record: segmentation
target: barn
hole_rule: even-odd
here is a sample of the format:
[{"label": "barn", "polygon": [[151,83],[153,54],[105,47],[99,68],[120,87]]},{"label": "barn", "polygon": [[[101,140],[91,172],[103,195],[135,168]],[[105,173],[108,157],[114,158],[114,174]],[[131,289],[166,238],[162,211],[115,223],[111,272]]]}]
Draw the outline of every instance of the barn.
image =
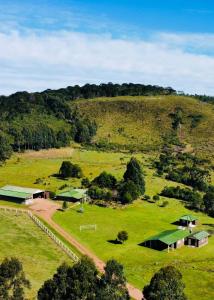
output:
[{"label": "barn", "polygon": [[57,194],[56,197],[59,200],[73,202],[82,201],[86,201],[87,196],[86,192],[88,191],[85,189],[71,189]]},{"label": "barn", "polygon": [[143,242],[144,246],[158,250],[162,250],[167,249],[174,249],[182,247],[184,245],[187,238],[190,234],[188,230],[183,230],[176,229],[172,230],[169,230],[162,232],[159,234],[150,238]]},{"label": "barn", "polygon": [[0,197],[2,200],[6,200],[13,201],[15,202],[28,204],[32,202],[33,199],[38,198],[45,198],[47,197],[47,193],[43,190],[30,188],[23,187],[10,185],[7,185],[1,188],[0,189]]},{"label": "barn", "polygon": [[187,240],[187,245],[189,246],[196,247],[200,247],[205,245],[209,243],[208,242],[209,233],[205,231],[198,231],[200,232],[196,232],[189,236]]},{"label": "barn", "polygon": [[181,217],[179,221],[179,223],[181,226],[188,227],[194,227],[196,226],[198,222],[198,218],[194,216],[190,215],[185,215]]}]

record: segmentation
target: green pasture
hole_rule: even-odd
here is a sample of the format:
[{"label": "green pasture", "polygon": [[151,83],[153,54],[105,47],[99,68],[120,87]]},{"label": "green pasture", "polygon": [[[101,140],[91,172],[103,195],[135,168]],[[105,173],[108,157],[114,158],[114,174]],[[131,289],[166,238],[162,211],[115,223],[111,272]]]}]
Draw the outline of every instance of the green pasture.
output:
[{"label": "green pasture", "polygon": [[[148,283],[154,273],[163,266],[171,264],[176,266],[182,272],[186,286],[186,292],[189,298],[187,299],[203,299],[210,300],[214,298],[214,289],[213,285],[214,279],[214,236],[209,239],[209,244],[201,248],[189,248],[185,246],[182,248],[169,253],[162,251],[153,250],[139,245],[146,239],[164,230],[176,228],[172,223],[185,213],[193,213],[189,211],[178,201],[174,200],[170,200],[168,206],[164,208],[160,206],[161,201],[155,204],[139,200],[133,204],[124,208],[113,209],[109,208],[103,208],[91,205],[85,205],[83,214],[77,212],[77,209],[71,209],[65,212],[57,212],[53,217],[56,222],[69,232],[101,258],[105,261],[112,258],[116,259],[124,265],[127,279],[137,287],[141,288]],[[214,230],[214,220],[201,213],[197,213],[200,223],[197,229]],[[117,235],[120,230],[126,230],[129,235],[128,241],[122,245],[113,243]],[[80,231],[79,225],[97,224],[97,231],[90,230]]]},{"label": "green pasture", "polygon": [[18,214],[11,212],[5,212],[0,209],[0,262],[6,257],[17,257],[23,264],[24,270],[28,279],[30,280],[32,287],[31,289],[26,291],[27,293],[28,299],[35,299],[36,293],[43,283],[46,280],[52,277],[58,266],[65,261],[71,263],[73,263],[48,236],[34,224],[28,216],[24,214]]}]

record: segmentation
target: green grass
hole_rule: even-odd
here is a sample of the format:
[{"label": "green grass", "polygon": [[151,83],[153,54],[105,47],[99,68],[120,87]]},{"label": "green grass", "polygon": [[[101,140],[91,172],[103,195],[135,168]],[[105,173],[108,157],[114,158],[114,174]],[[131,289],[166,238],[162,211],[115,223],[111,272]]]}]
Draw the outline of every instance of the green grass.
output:
[{"label": "green grass", "polygon": [[[177,228],[170,223],[175,221],[182,215],[190,212],[179,202],[171,199],[168,207],[163,208],[156,204],[139,201],[123,209],[117,209],[105,208],[89,205],[85,205],[85,213],[79,214],[74,208],[64,213],[58,212],[54,215],[54,220],[69,232],[73,234],[79,241],[85,245],[105,261],[109,259],[114,258],[121,262],[125,267],[126,275],[129,281],[138,287],[141,288],[148,283],[154,273],[164,265],[172,264],[179,268],[183,275],[186,286],[186,292],[190,299],[213,299],[214,295],[214,289],[213,285],[214,275],[214,237],[209,238],[209,245],[199,248],[191,248],[185,247],[169,253],[162,251],[158,251],[139,246],[145,239],[167,229]],[[198,215],[200,222],[198,229],[213,229],[214,223],[214,219],[208,217],[199,212]],[[107,241],[114,240],[120,230],[126,230],[129,234],[129,240],[123,245],[116,245]],[[85,224],[97,224],[97,231],[79,231],[79,226]],[[200,288],[198,288],[199,280],[200,277]]]},{"label": "green grass", "polygon": [[23,214],[16,214],[12,212],[5,212],[1,210],[0,211],[0,261],[7,257],[17,257],[22,261],[25,273],[32,285],[32,289],[26,292],[29,299],[34,299],[37,292],[45,280],[52,277],[57,268],[62,262],[66,261],[72,264],[72,262],[48,236],[36,226],[28,216]]},{"label": "green grass", "polygon": [[[115,144],[120,148],[130,148],[131,145],[133,149],[158,149],[163,142],[163,136],[170,133],[172,120],[169,114],[174,112],[177,107],[183,109],[182,141],[193,146],[196,152],[204,156],[208,156],[213,157],[214,143],[214,137],[212,129],[214,126],[214,105],[204,103],[190,97],[176,96],[137,97],[125,96],[124,97],[104,98],[100,98],[88,100],[80,100],[76,101],[71,104],[77,106],[81,112],[91,119],[96,121],[98,128],[97,134],[94,140],[98,142],[104,140],[109,143]],[[191,120],[190,115],[202,115],[202,119],[196,128],[191,128]]]}]

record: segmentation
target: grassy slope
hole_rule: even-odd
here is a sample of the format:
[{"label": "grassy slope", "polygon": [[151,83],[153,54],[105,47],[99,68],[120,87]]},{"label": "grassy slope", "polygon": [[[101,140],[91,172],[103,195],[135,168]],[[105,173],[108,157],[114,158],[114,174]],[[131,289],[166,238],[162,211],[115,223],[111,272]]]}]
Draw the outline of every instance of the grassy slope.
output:
[{"label": "grassy slope", "polygon": [[[199,249],[184,247],[170,253],[152,250],[138,245],[151,236],[168,229],[177,228],[170,224],[175,221],[182,215],[190,212],[186,209],[177,200],[171,200],[169,206],[165,208],[161,208],[156,204],[147,203],[139,201],[124,209],[109,209],[85,205],[85,214],[79,214],[76,210],[72,209],[64,213],[57,212],[54,217],[54,220],[64,227],[68,231],[75,235],[78,240],[82,242],[104,260],[114,258],[124,264],[128,280],[134,284],[141,288],[149,281],[154,272],[164,265],[173,264],[177,266],[182,272],[187,287],[186,291],[190,299],[213,299],[214,295],[214,290],[212,284],[214,277],[212,270],[214,269],[214,254],[213,250],[214,244],[214,237],[210,238],[209,245]],[[116,245],[107,241],[117,238],[116,237],[119,230],[126,230],[129,234],[129,240],[123,245]],[[211,229],[214,225],[214,220],[202,214],[197,214],[200,220],[201,224],[198,228],[203,229]],[[97,231],[87,231],[79,232],[79,226],[83,224],[97,224]],[[198,287],[198,277],[200,277],[200,288],[195,296],[195,292]],[[203,224],[210,224],[209,226]]]},{"label": "grassy slope", "polygon": [[70,259],[41,231],[26,215],[17,215],[11,212],[6,212],[0,211],[0,261],[4,258],[10,256],[10,257],[14,256],[18,258],[23,262],[24,270],[28,279],[29,279],[32,285],[32,289],[26,292],[29,298],[33,299],[44,281],[51,277],[61,263],[65,261],[72,263]]},{"label": "grassy slope", "polygon": [[[127,97],[104,98],[76,101],[73,105],[77,105],[82,113],[92,119],[95,119],[99,127],[95,140],[99,141],[104,139],[111,143],[115,143],[121,146],[132,144],[136,148],[149,149],[158,148],[162,141],[162,136],[170,132],[172,119],[168,116],[178,107],[182,108],[184,112],[184,122],[182,132],[184,142],[192,144],[200,153],[207,152],[212,155],[214,148],[214,137],[212,129],[214,126],[214,106],[209,104],[204,103],[188,97],[175,96],[137,97],[125,96]],[[188,116],[193,114],[202,114],[203,118],[197,128],[193,129],[190,128],[191,119]]]}]

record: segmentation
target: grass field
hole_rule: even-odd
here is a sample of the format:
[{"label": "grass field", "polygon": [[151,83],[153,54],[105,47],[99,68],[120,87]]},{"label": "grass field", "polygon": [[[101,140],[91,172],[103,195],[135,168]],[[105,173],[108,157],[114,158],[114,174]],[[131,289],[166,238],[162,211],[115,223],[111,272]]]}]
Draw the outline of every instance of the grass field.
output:
[{"label": "grass field", "polygon": [[[193,146],[195,151],[204,156],[208,155],[213,158],[214,142],[214,137],[213,133],[214,123],[214,105],[204,103],[189,97],[178,96],[134,97],[128,96],[123,97],[105,98],[100,98],[88,100],[79,100],[71,103],[76,106],[80,111],[89,118],[96,121],[98,125],[98,129],[95,141],[99,142],[104,140],[108,143],[116,144],[121,148],[132,147],[134,149],[158,149],[163,142],[163,136],[168,135],[172,128],[172,121],[170,114],[175,112],[176,108],[181,108],[183,112],[182,141]],[[191,128],[191,116],[196,116],[201,115],[201,119],[195,128]]]},{"label": "grass field", "polygon": [[24,270],[28,279],[29,279],[32,285],[32,289],[26,292],[29,299],[34,299],[37,292],[45,280],[52,277],[57,268],[62,262],[66,261],[71,264],[72,262],[59,248],[55,243],[44,234],[32,221],[27,215],[23,214],[17,215],[12,212],[5,212],[0,209],[0,261],[6,257],[18,257],[23,263]]},{"label": "grass field", "polygon": [[[186,286],[186,292],[189,298],[187,299],[203,299],[210,300],[214,298],[214,288],[213,284],[214,280],[214,236],[209,239],[209,245],[201,248],[192,248],[184,247],[169,253],[150,249],[137,245],[151,236],[168,229],[177,228],[170,223],[175,221],[182,215],[190,212],[179,202],[175,200],[170,200],[169,206],[165,208],[161,207],[157,204],[146,203],[139,200],[132,205],[123,209],[117,209],[105,208],[89,205],[85,205],[85,213],[79,214],[75,209],[71,209],[64,213],[58,212],[54,215],[54,220],[100,257],[104,260],[114,258],[121,262],[125,267],[126,275],[129,281],[141,289],[149,281],[154,272],[165,265],[172,264],[179,268],[183,275]],[[208,217],[200,213],[198,215],[200,222],[198,229],[213,230],[214,224],[214,219]],[[121,230],[126,230],[129,234],[129,240],[123,245],[115,245],[109,241],[116,239],[117,233]],[[85,224],[97,224],[97,231],[80,231],[79,226]]]},{"label": "grass field", "polygon": [[[61,180],[53,176],[52,175],[58,172],[63,160],[69,160],[80,165],[82,167],[84,176],[92,179],[102,172],[104,170],[113,174],[119,179],[121,179],[125,170],[127,161],[129,161],[132,155],[128,153],[117,153],[105,152],[89,151],[82,149],[75,149],[69,150],[67,148],[62,149],[61,158],[59,151],[55,152],[53,150],[49,150],[49,157],[47,151],[35,152],[30,151],[23,154],[14,155],[3,167],[0,167],[0,186],[8,184],[19,185],[29,187],[36,187],[56,192],[62,185],[67,184],[76,187],[80,187],[82,181],[78,179]],[[167,180],[159,177],[153,176],[155,170],[151,168],[151,160],[154,156],[143,154],[135,154],[136,157],[142,162],[144,171],[146,172],[146,194],[153,195],[162,190],[165,185],[169,184]],[[36,178],[42,178],[43,183],[35,184]],[[171,185],[177,185],[176,183],[170,182]]]},{"label": "grass field", "polygon": [[[167,208],[162,208],[155,204],[139,201],[128,207],[121,209],[102,208],[95,206],[87,206],[84,214],[77,213],[75,209],[62,213],[57,213],[53,218],[69,232],[73,234],[100,257],[105,260],[113,256],[125,265],[127,277],[132,283],[141,288],[148,282],[154,272],[165,264],[172,263],[179,267],[183,274],[187,289],[187,293],[190,299],[213,299],[214,295],[212,284],[214,277],[214,236],[210,240],[209,245],[200,249],[190,249],[186,247],[167,254],[138,246],[144,239],[163,230],[174,228],[170,223],[188,211],[177,200],[169,200],[170,204]],[[65,183],[75,187],[80,187],[80,179],[72,179],[64,181],[50,175],[57,173],[63,160],[69,160],[82,166],[84,175],[92,179],[104,170],[112,173],[120,180],[126,168],[126,163],[132,155],[128,153],[118,153],[90,151],[79,148],[63,148],[65,149],[34,152],[27,152],[23,154],[14,155],[0,170],[0,185],[13,184],[30,187],[36,187],[56,191]],[[146,175],[146,194],[152,196],[159,192],[167,185],[178,185],[162,178],[154,176],[155,170],[151,168],[151,160],[155,155],[141,154],[134,155],[141,161]],[[130,236],[128,242],[124,245],[115,245],[107,242],[116,237],[118,230],[127,230]],[[214,225],[214,220],[200,213],[200,228],[213,229]],[[79,232],[79,224],[98,224],[98,230],[94,232]],[[47,271],[51,274],[61,258],[56,258],[56,262],[50,260],[50,264],[55,264]],[[43,178],[43,184],[34,184],[37,178]],[[10,250],[9,255],[15,253],[22,258],[22,253],[14,251]],[[37,259],[42,265],[44,257]],[[198,278],[200,278],[200,288],[198,291]],[[5,222],[1,230],[6,231]],[[8,203],[0,200],[0,205]],[[28,245],[24,243],[23,252]],[[30,248],[26,252],[30,257]],[[193,297],[197,288],[197,296]],[[30,246],[31,235],[29,235],[29,242]],[[25,264],[28,269],[29,261]],[[20,225],[20,236],[22,230]],[[209,226],[201,224],[209,224]]]}]

